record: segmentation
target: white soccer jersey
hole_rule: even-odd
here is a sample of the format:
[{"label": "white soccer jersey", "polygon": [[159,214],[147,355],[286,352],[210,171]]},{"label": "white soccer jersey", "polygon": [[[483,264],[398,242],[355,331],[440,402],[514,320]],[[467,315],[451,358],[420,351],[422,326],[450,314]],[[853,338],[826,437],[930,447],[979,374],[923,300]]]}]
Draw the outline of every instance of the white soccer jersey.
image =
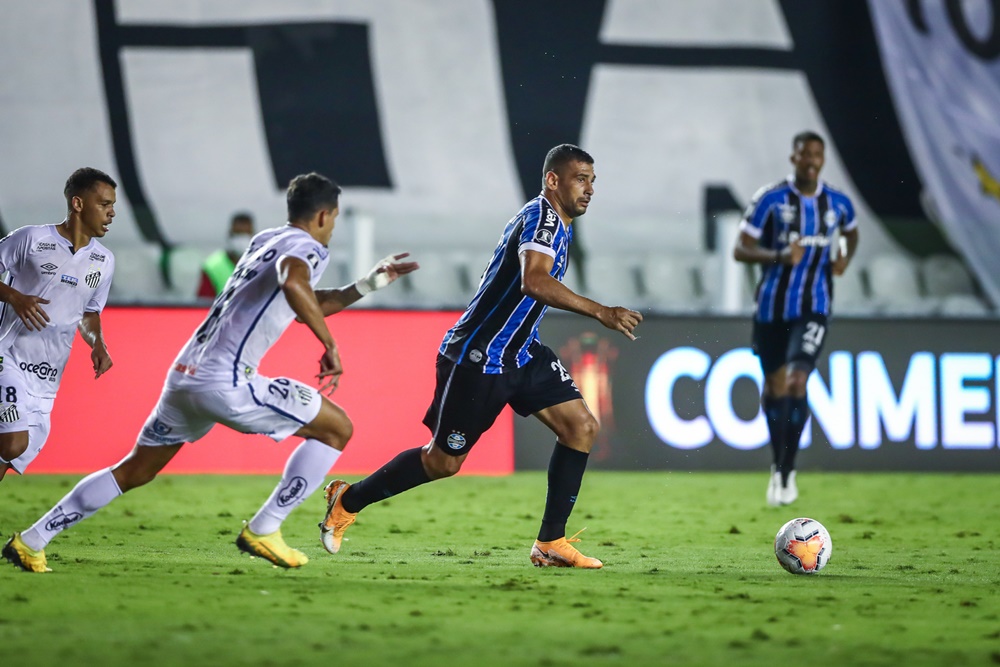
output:
[{"label": "white soccer jersey", "polygon": [[50,303],[41,305],[50,318],[46,327],[40,331],[28,330],[7,303],[0,306],[0,364],[17,364],[24,373],[28,392],[39,397],[54,399],[69,355],[77,327],[85,312],[101,312],[106,304],[116,261],[111,252],[95,238],[74,254],[70,242],[59,234],[55,225],[36,225],[19,228],[0,240],[0,273],[6,273],[5,282],[19,292],[48,299]]},{"label": "white soccer jersey", "polygon": [[276,265],[282,256],[299,258],[307,263],[311,271],[310,281],[314,289],[329,261],[329,251],[304,230],[290,225],[279,228],[266,230],[254,236],[250,246],[238,262],[234,273],[212,305],[208,316],[181,350],[167,376],[167,387],[209,389],[238,386],[254,377],[262,357],[296,317],[279,288]]}]

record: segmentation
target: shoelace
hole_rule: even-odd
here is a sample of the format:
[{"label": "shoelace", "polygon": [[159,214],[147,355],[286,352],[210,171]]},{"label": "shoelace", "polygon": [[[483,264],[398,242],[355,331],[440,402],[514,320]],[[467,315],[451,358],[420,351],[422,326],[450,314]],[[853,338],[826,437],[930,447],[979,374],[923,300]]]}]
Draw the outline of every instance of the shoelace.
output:
[{"label": "shoelace", "polygon": [[586,526],[578,531],[572,536],[565,540],[570,543],[581,542],[581,538],[576,537],[586,530]]}]

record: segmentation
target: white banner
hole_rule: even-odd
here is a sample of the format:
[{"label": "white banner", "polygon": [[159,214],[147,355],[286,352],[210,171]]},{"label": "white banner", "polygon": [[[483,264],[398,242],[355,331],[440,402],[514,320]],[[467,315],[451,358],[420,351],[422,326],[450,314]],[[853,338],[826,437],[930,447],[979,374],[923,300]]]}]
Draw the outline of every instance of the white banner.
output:
[{"label": "white banner", "polygon": [[[994,302],[1000,302],[1000,274],[995,269],[1000,252],[1000,128],[996,115],[1000,105],[1000,38],[995,3],[984,0],[948,3],[940,1],[897,2],[869,1],[886,73],[900,122],[925,190],[926,213],[937,220],[974,269]],[[878,147],[872,145],[873,157],[877,157]]]}]

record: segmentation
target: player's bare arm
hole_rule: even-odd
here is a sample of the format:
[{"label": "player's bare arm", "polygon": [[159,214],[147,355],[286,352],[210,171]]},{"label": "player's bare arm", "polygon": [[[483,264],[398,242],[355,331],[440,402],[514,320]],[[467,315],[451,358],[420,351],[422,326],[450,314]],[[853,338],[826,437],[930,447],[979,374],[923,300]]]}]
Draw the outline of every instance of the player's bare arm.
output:
[{"label": "player's bare arm", "polygon": [[804,258],[805,248],[799,242],[791,243],[780,251],[760,246],[758,240],[746,232],[741,232],[736,242],[733,255],[735,260],[744,263],[772,264],[778,263],[790,266],[796,265]]},{"label": "player's bare arm", "polygon": [[618,331],[630,339],[635,340],[633,331],[643,319],[639,312],[620,306],[609,307],[577,294],[550,275],[554,260],[547,254],[531,250],[526,250],[520,253],[521,273],[521,289],[524,294],[548,306],[565,310],[594,318],[607,328]]},{"label": "player's bare arm", "polygon": [[287,301],[299,321],[305,323],[325,348],[320,360],[320,371],[317,376],[321,382],[319,390],[330,395],[338,386],[343,370],[336,344],[325,323],[324,314],[310,283],[310,269],[306,262],[298,258],[283,256],[277,262],[278,283]]},{"label": "player's bare arm", "polygon": [[385,287],[396,281],[400,276],[413,272],[419,268],[419,264],[414,261],[400,261],[409,256],[409,252],[405,252],[388,256],[380,261],[369,271],[367,275],[350,285],[338,288],[321,289],[316,291],[316,296],[325,317],[336,314],[354,303],[369,293]]},{"label": "player's bare arm", "polygon": [[78,331],[85,342],[92,348],[91,359],[96,379],[109,370],[113,364],[103,334],[100,313],[96,312],[86,312],[78,325]]},{"label": "player's bare arm", "polygon": [[839,276],[844,273],[854,255],[859,243],[859,236],[858,229],[855,228],[849,231],[843,232],[842,238],[846,239],[847,243],[847,252],[839,255],[833,264],[832,269],[834,275]]},{"label": "player's bare arm", "polygon": [[42,307],[42,304],[48,304],[50,300],[37,296],[24,294],[15,289],[0,282],[0,300],[10,305],[12,309],[28,330],[40,330],[46,327],[50,319],[48,315]]}]

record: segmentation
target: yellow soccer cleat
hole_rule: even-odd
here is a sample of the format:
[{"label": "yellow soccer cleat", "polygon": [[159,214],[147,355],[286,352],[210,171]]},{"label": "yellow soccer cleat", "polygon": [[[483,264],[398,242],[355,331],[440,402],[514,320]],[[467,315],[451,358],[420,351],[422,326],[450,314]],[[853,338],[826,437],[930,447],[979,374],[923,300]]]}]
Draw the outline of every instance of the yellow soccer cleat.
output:
[{"label": "yellow soccer cleat", "polygon": [[308,557],[300,551],[292,548],[287,545],[282,537],[280,529],[268,535],[259,536],[253,533],[246,524],[236,540],[237,547],[246,553],[266,559],[278,566],[286,568],[297,568],[308,563]]},{"label": "yellow soccer cleat", "polygon": [[532,548],[530,556],[531,562],[537,567],[572,567],[590,569],[598,569],[603,567],[603,563],[598,559],[586,556],[572,546],[569,542],[580,542],[577,536],[581,530],[568,539],[564,537],[548,542],[541,542],[536,540]]},{"label": "yellow soccer cleat", "polygon": [[319,525],[321,532],[321,541],[325,549],[331,554],[335,554],[339,551],[346,529],[355,521],[357,514],[348,512],[344,509],[342,502],[343,493],[351,486],[344,480],[334,480],[325,487],[325,494],[328,505],[327,513],[324,519]]},{"label": "yellow soccer cleat", "polygon": [[46,557],[43,549],[36,551],[28,547],[21,539],[20,533],[16,533],[5,543],[2,549],[2,556],[11,563],[27,572],[44,573],[53,571],[47,565]]}]

